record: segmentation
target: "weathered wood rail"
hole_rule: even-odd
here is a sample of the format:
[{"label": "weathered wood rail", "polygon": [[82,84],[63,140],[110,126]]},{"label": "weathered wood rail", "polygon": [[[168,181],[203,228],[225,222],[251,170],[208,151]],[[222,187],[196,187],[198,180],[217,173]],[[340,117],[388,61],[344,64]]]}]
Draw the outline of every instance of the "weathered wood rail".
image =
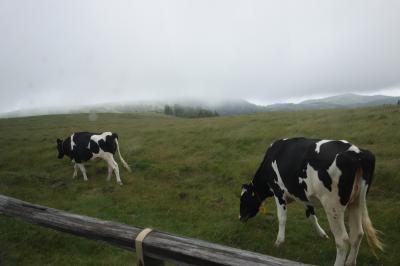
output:
[{"label": "weathered wood rail", "polygon": [[[194,239],[181,237],[158,231],[153,231],[147,236],[143,242],[143,254],[145,258],[146,265],[162,265],[164,261],[172,261],[182,265],[235,265],[239,266],[248,265],[265,265],[276,266],[291,265],[307,265],[301,263],[277,258],[269,256]],[[39,205],[33,204],[17,199],[0,195],[0,214],[21,219],[24,221],[86,238],[103,241],[121,248],[133,251],[135,250],[135,240],[137,236],[142,230],[141,228],[130,226],[123,224],[71,213]]]}]

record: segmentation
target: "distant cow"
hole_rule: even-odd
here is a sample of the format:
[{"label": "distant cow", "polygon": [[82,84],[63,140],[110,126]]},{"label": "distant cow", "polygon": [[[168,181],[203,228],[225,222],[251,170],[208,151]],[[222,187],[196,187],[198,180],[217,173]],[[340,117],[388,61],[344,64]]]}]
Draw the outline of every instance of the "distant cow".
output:
[{"label": "distant cow", "polygon": [[58,158],[61,159],[66,154],[74,164],[74,168],[73,179],[77,176],[78,167],[81,171],[86,182],[87,180],[86,170],[83,163],[98,158],[102,158],[108,163],[108,172],[107,181],[111,179],[112,172],[114,171],[116,176],[117,182],[122,186],[122,182],[120,178],[118,165],[115,161],[113,156],[117,150],[120,159],[126,169],[130,172],[130,168],[122,157],[120,153],[117,134],[109,132],[105,132],[100,134],[85,132],[76,132],[66,139],[65,140],[57,139]]},{"label": "distant cow", "polygon": [[[301,202],[305,205],[305,213],[314,226],[319,236],[329,238],[319,224],[314,209],[314,203],[319,201],[322,205],[326,212],[330,227],[335,239],[337,251],[335,266],[347,265],[356,265],[356,259],[362,238],[365,231],[369,244],[373,251],[377,249],[383,250],[383,246],[378,238],[370,220],[366,204],[366,196],[372,181],[375,165],[375,157],[369,150],[360,149],[346,141],[309,139],[303,138],[277,140],[269,147],[263,161],[257,171],[250,184],[243,185],[240,202],[240,220],[244,221],[256,215],[262,202],[273,196],[276,202],[279,225],[279,231],[274,245],[278,246],[285,241],[286,205],[293,200]],[[347,233],[344,221],[344,211],[348,208],[349,228],[349,234]],[[350,245],[350,252],[346,261],[346,256]]]}]

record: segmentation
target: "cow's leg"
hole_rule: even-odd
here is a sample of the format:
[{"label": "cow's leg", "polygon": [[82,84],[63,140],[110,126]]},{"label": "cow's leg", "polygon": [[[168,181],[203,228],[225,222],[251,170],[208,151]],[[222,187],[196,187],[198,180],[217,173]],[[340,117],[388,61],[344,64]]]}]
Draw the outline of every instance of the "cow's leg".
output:
[{"label": "cow's leg", "polygon": [[74,180],[77,176],[78,167],[76,163],[74,163],[74,172],[72,177]]},{"label": "cow's leg", "polygon": [[277,247],[283,243],[285,239],[285,228],[287,216],[286,211],[286,203],[283,199],[279,200],[276,196],[275,198],[277,209],[277,213],[279,224],[279,229],[275,245]]},{"label": "cow's leg", "polygon": [[84,179],[84,181],[87,181],[88,179],[87,177],[85,168],[83,164],[82,163],[78,163],[80,164],[77,164],[83,175]]},{"label": "cow's leg", "polygon": [[348,257],[346,261],[346,265],[356,265],[356,260],[361,241],[363,237],[364,233],[362,226],[362,206],[360,201],[363,198],[360,197],[365,197],[366,189],[367,188],[362,189],[358,198],[354,201],[348,205],[349,232],[349,237],[351,248]]},{"label": "cow's leg", "polygon": [[334,236],[337,250],[336,260],[334,266],[343,266],[345,262],[346,257],[348,250],[349,241],[349,237],[346,230],[344,222],[344,216],[345,206],[341,205],[338,200],[333,200],[328,198],[321,201],[327,215],[328,221],[332,232]]},{"label": "cow's leg", "polygon": [[325,231],[322,229],[318,222],[318,220],[315,214],[314,206],[306,205],[306,217],[311,221],[315,228],[319,236],[323,238],[328,239],[329,238]]},{"label": "cow's leg", "polygon": [[122,181],[121,181],[119,173],[119,169],[118,165],[115,161],[112,154],[108,154],[105,158],[109,166],[115,173],[117,181],[118,184],[122,185]]},{"label": "cow's leg", "polygon": [[108,163],[108,170],[107,181],[110,181],[111,179],[112,174],[113,170],[113,169]]},{"label": "cow's leg", "polygon": [[114,164],[114,169],[113,167],[116,176],[117,182],[120,186],[121,185],[123,184],[120,178],[119,172],[119,168],[117,163],[115,161],[113,157],[112,157]]}]

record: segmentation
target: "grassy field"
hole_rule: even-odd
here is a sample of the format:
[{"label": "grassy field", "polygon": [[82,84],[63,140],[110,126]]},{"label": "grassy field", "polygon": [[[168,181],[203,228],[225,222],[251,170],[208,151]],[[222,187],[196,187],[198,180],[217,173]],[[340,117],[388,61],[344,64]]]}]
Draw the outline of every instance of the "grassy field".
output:
[{"label": "grassy field", "polygon": [[[334,240],[322,240],[318,238],[310,222],[306,219],[302,205],[295,203],[289,205],[286,242],[278,249],[273,246],[278,228],[274,200],[269,200],[266,205],[267,212],[259,215],[242,225],[238,220],[240,185],[249,181],[261,161],[267,147],[274,139],[299,136],[334,139],[345,139],[374,152],[377,158],[375,180],[368,198],[369,213],[375,227],[383,232],[382,237],[387,249],[376,258],[370,253],[365,238],[362,243],[357,265],[400,265],[400,196],[399,192],[400,172],[400,107],[388,107],[365,109],[296,112],[290,113],[268,113],[240,116],[193,119],[172,118],[159,114],[99,114],[95,121],[86,114],[49,116],[0,120],[0,193],[27,201],[77,213],[138,226],[151,227],[160,230],[289,259],[319,265],[332,265],[336,254]],[[133,265],[135,255],[103,243],[91,241],[27,224],[11,218],[0,216],[0,264],[7,265]],[[130,173],[121,168],[121,175],[124,186],[117,185],[114,178],[111,183],[106,181],[107,167],[104,161],[92,163],[87,166],[89,182],[84,182],[81,176],[77,179],[72,179],[73,168],[68,159],[57,160],[56,137],[67,137],[72,131],[113,131],[118,133],[122,154],[134,171]],[[322,226],[328,230],[326,218],[322,208],[318,207],[316,211]]]}]

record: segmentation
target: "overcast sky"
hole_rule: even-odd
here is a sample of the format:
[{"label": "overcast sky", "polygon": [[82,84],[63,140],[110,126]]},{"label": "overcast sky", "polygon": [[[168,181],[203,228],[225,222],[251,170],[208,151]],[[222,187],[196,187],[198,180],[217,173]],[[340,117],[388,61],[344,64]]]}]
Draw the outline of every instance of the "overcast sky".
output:
[{"label": "overcast sky", "polygon": [[180,98],[218,99],[231,98],[243,98],[259,103],[272,103],[347,92],[358,92],[368,94],[379,92],[400,95],[400,1],[363,0],[353,1],[313,1],[295,0],[291,1],[177,0],[108,1],[94,0],[0,0],[0,112],[25,108],[106,102]]}]

